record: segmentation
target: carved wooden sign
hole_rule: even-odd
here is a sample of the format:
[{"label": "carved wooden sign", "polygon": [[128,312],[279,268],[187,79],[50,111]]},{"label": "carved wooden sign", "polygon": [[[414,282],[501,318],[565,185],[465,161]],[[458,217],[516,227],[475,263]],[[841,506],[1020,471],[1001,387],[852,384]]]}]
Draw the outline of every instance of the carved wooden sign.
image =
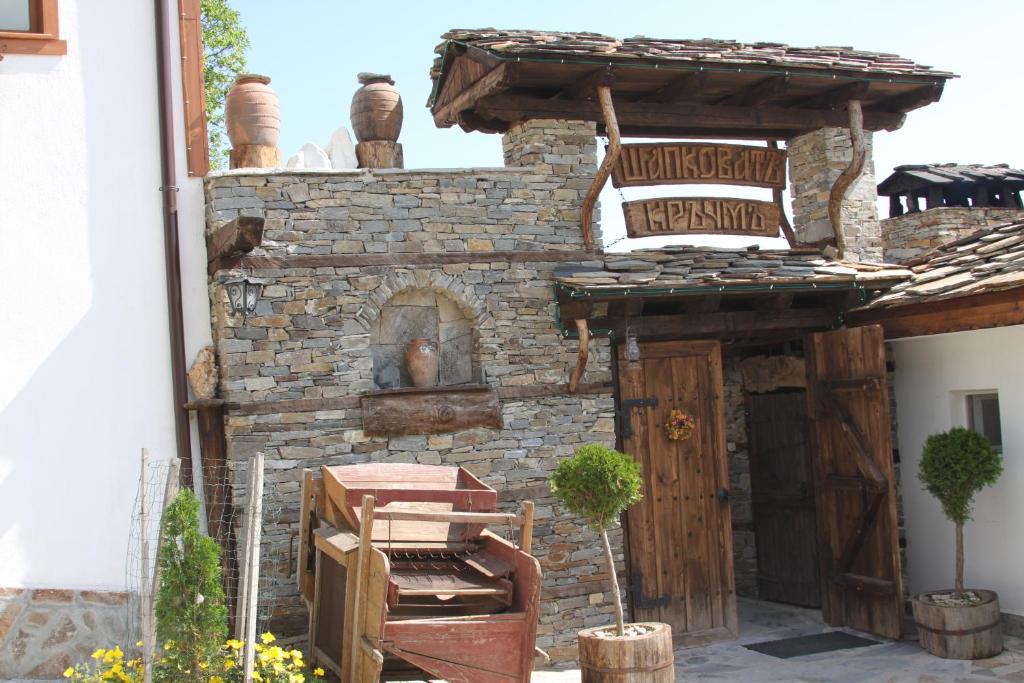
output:
[{"label": "carved wooden sign", "polygon": [[674,198],[640,200],[623,203],[627,234],[631,238],[665,235],[688,234],[711,234],[774,237],[778,235],[781,218],[779,205],[773,202],[713,197],[682,197]]},{"label": "carved wooden sign", "polygon": [[623,145],[620,157],[612,170],[612,181],[615,188],[667,184],[720,184],[754,186],[782,190],[785,184],[786,168],[786,152],[778,149],[741,145],[698,143],[644,143]]}]

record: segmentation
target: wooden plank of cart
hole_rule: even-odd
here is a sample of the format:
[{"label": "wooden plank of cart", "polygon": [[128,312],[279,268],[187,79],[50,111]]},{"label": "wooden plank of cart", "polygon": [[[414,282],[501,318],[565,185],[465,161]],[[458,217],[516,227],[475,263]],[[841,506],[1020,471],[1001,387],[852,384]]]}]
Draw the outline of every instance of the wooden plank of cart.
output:
[{"label": "wooden plank of cart", "polygon": [[373,463],[360,465],[325,467],[304,472],[298,584],[310,610],[309,640],[313,659],[346,681],[364,683],[429,676],[455,682],[504,683],[529,681],[533,666],[541,584],[540,564],[531,556],[533,503],[525,502],[521,515],[497,513],[497,493],[461,467]]}]

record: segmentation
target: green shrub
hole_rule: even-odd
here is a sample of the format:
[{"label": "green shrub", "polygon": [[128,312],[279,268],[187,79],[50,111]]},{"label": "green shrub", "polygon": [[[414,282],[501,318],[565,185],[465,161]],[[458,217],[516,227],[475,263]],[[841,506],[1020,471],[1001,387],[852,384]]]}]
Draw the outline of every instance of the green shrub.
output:
[{"label": "green shrub", "polygon": [[165,643],[164,662],[154,667],[154,680],[161,681],[200,680],[202,664],[211,660],[219,650],[225,638],[227,614],[221,580],[220,549],[216,542],[199,532],[198,501],[192,491],[183,489],[165,511],[163,521],[163,540],[158,556],[159,584],[156,597],[156,634],[158,642]]},{"label": "green shrub", "polygon": [[975,495],[984,487],[994,484],[1002,473],[1003,466],[1001,457],[984,436],[974,431],[957,426],[947,432],[930,435],[926,441],[919,466],[918,476],[925,489],[939,501],[947,518],[955,524],[956,536],[956,558],[955,591],[957,596],[962,594],[964,587],[963,525],[970,520]]},{"label": "green shrub", "polygon": [[623,612],[613,556],[607,536],[607,530],[615,524],[623,511],[641,500],[643,483],[639,465],[630,456],[598,444],[590,444],[577,449],[574,456],[561,462],[550,479],[551,490],[555,497],[572,512],[582,517],[599,535],[603,544],[610,578],[615,609],[617,631],[620,636],[624,634]]}]

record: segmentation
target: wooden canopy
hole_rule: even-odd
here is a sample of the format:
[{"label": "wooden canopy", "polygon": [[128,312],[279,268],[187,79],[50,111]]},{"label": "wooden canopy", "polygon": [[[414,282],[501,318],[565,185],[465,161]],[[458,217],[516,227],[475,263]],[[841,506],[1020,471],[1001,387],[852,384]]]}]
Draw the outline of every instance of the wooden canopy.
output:
[{"label": "wooden canopy", "polygon": [[429,105],[439,128],[459,124],[466,131],[503,132],[515,121],[538,118],[595,121],[603,133],[603,117],[594,91],[599,84],[611,87],[623,136],[740,139],[787,138],[824,127],[847,127],[850,119],[844,109],[850,100],[862,101],[866,130],[892,130],[901,127],[906,112],[938,100],[946,80],[956,76],[892,55],[835,47],[796,48],[776,43],[747,44],[715,40],[658,40],[639,38],[620,40],[599,34],[485,30],[454,30],[446,33],[431,75],[434,83]]},{"label": "wooden canopy", "polygon": [[[1024,187],[1024,170],[1010,168],[1007,164],[987,165],[973,164],[969,165],[948,163],[944,164],[905,165],[897,166],[892,174],[878,185],[878,195],[890,197],[890,217],[901,215],[906,211],[915,212],[920,210],[920,200],[927,200],[927,210],[943,206],[1024,208],[1020,195]],[[906,207],[901,203],[901,199],[906,201]]]}]

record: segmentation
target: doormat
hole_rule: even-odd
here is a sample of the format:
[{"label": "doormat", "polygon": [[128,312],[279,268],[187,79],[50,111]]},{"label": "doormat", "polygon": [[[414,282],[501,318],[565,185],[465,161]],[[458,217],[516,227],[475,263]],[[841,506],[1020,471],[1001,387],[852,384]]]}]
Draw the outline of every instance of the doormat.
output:
[{"label": "doormat", "polygon": [[877,641],[853,635],[840,631],[834,631],[819,634],[781,639],[746,645],[746,648],[760,653],[784,659],[839,650],[864,647],[881,644]]}]

